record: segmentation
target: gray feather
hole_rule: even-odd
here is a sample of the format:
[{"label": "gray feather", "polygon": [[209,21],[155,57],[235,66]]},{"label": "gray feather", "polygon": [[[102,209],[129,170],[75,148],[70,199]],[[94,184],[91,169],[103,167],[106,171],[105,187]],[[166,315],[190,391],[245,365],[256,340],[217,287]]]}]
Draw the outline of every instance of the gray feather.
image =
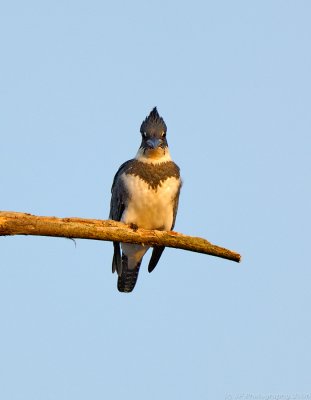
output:
[{"label": "gray feather", "polygon": [[148,272],[151,273],[153,271],[157,264],[165,248],[164,246],[155,246],[153,249],[152,255],[149,262],[148,268]]},{"label": "gray feather", "polygon": [[[121,165],[114,178],[111,190],[112,195],[111,197],[109,218],[116,221],[120,221],[122,217],[125,208],[126,208],[128,201],[128,194],[122,180],[120,177],[124,171],[133,160],[129,160]],[[112,272],[118,271],[117,272],[120,277],[122,273],[122,263],[120,247],[120,242],[113,242],[114,249],[114,253],[112,263]]]}]

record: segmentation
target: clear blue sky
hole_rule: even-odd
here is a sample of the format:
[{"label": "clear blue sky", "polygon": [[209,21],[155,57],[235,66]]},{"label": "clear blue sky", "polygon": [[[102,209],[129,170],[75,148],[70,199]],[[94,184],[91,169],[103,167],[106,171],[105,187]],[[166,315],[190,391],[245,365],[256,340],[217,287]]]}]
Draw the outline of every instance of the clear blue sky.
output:
[{"label": "clear blue sky", "polygon": [[24,237],[0,237],[0,398],[5,400],[196,399],[220,400],[244,394],[277,395],[311,394],[310,365],[311,360],[310,263],[311,81],[311,6],[309,1],[75,1],[3,1],[0,7],[0,130],[1,146],[0,169],[0,209],[46,215],[106,218],[109,212],[110,188],[114,174],[121,163],[134,156],[140,143],[139,126],[154,105],[168,125],[168,139],[172,156],[181,168],[184,183],[175,230],[199,236],[242,253],[244,262],[239,264],[189,252],[167,249],[155,271],[148,275],[145,260],[135,291],[130,295],[119,294],[116,288],[116,276],[111,274],[112,247],[110,243],[77,240],[77,245],[66,239]]}]

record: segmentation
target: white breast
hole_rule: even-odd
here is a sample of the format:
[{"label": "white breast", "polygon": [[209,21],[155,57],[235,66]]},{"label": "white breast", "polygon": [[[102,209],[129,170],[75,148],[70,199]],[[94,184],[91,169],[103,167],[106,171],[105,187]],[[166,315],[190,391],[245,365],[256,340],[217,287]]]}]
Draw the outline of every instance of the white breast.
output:
[{"label": "white breast", "polygon": [[147,229],[151,229],[170,230],[173,222],[173,209],[174,201],[180,185],[179,180],[174,177],[170,177],[155,189],[150,188],[146,182],[137,176],[123,174],[122,178],[129,194],[129,203],[122,216],[122,221],[128,224],[132,223],[140,227]]}]

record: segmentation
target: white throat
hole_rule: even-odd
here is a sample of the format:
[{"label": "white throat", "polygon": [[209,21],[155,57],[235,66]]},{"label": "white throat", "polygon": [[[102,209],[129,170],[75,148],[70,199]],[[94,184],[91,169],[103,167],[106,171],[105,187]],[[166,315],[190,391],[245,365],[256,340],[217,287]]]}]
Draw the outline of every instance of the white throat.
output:
[{"label": "white throat", "polygon": [[173,161],[172,160],[168,147],[164,148],[166,149],[160,148],[153,150],[144,150],[143,148],[139,148],[139,149],[135,157],[136,160],[146,163],[150,163],[154,164],[161,163],[169,161]]}]

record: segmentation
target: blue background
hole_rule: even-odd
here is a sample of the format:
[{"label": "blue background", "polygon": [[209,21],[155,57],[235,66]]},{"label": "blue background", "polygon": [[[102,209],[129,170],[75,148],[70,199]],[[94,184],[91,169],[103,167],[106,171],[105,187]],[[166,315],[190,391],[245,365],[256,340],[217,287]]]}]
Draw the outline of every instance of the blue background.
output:
[{"label": "blue background", "polygon": [[68,1],[11,1],[0,5],[0,130],[1,146],[0,169],[0,209],[63,217],[108,218],[112,178],[121,163],[134,156],[140,143],[139,126],[155,104],[168,125],[168,140],[173,158],[181,168],[184,182],[176,226],[177,231],[202,237],[242,253],[244,261],[240,264],[180,250],[167,249],[155,271],[150,276],[146,270],[146,256],[135,291],[129,295],[119,294],[116,288],[116,275],[111,274],[112,243],[77,240],[76,248],[71,240],[39,237],[6,237],[0,239],[0,398],[9,400],[122,399],[222,399],[247,393],[267,395],[311,393],[310,239],[311,103],[310,1],[116,1]]}]

